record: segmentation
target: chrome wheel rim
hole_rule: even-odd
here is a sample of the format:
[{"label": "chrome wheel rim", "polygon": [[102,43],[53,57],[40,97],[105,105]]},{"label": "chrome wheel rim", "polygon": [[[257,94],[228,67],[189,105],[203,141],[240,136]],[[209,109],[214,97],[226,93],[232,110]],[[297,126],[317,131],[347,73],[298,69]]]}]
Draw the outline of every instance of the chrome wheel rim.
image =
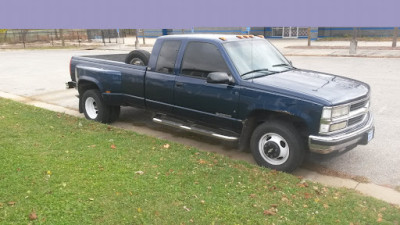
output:
[{"label": "chrome wheel rim", "polygon": [[96,119],[98,114],[98,110],[96,102],[94,98],[92,97],[88,97],[85,102],[85,109],[87,114],[90,119]]},{"label": "chrome wheel rim", "polygon": [[278,134],[274,133],[267,133],[262,136],[259,141],[258,146],[258,147],[260,154],[266,162],[272,165],[281,165],[286,162],[289,156],[289,146],[287,142],[283,137]]},{"label": "chrome wheel rim", "polygon": [[142,66],[146,65],[144,63],[141,59],[137,58],[133,58],[130,62],[130,64]]}]

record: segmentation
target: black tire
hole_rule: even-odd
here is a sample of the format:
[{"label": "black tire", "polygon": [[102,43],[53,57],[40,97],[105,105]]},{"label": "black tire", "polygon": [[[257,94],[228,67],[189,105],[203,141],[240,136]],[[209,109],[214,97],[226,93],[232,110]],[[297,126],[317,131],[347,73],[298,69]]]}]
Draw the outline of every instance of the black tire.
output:
[{"label": "black tire", "polygon": [[129,64],[138,65],[147,66],[150,58],[150,53],[144,50],[133,50],[135,51],[131,51],[127,56],[125,60],[125,63]]},{"label": "black tire", "polygon": [[110,117],[109,122],[111,123],[115,121],[119,118],[120,112],[120,106],[111,106],[110,109]]},{"label": "black tire", "polygon": [[100,92],[96,89],[91,89],[84,92],[82,98],[82,106],[85,116],[88,120],[92,120],[97,121],[103,123],[109,123],[110,119],[111,110],[110,106],[106,105],[104,102]]},{"label": "black tire", "polygon": [[294,126],[289,123],[281,121],[268,121],[259,125],[253,132],[250,142],[251,151],[254,158],[258,165],[272,169],[285,172],[291,172],[297,168],[303,162],[305,154],[304,146],[301,138]]}]

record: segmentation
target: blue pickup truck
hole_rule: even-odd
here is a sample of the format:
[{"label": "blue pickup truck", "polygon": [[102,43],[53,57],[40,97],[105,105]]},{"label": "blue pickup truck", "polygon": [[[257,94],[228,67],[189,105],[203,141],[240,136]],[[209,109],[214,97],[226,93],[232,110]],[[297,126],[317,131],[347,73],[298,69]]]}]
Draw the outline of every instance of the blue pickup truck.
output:
[{"label": "blue pickup truck", "polygon": [[79,95],[79,109],[87,119],[107,123],[112,122],[119,118],[120,106],[130,106],[142,108],[152,113],[154,122],[230,141],[236,141],[239,150],[250,149],[258,165],[282,171],[290,172],[301,164],[307,151],[323,154],[351,149],[359,145],[366,145],[374,136],[373,116],[370,111],[370,87],[366,83],[335,75],[296,68],[268,41],[261,36],[245,35],[195,35],[174,35],[158,37],[151,53],[141,50],[136,50],[127,55],[73,56],[70,63],[70,73],[72,81],[68,82],[69,86],[77,88]]}]

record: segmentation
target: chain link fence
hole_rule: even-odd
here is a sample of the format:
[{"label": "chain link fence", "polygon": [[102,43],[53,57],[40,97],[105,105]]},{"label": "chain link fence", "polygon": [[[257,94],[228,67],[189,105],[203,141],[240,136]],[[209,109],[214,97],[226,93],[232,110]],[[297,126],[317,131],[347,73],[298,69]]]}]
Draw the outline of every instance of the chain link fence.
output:
[{"label": "chain link fence", "polygon": [[93,45],[106,45],[112,43],[118,43],[118,41],[124,42],[123,38],[136,35],[136,30],[132,29],[125,29],[121,30],[117,29],[108,29],[104,30],[94,29],[63,29],[41,30],[15,29],[10,30],[4,29],[0,29],[0,48],[18,48],[37,47],[70,46]]}]

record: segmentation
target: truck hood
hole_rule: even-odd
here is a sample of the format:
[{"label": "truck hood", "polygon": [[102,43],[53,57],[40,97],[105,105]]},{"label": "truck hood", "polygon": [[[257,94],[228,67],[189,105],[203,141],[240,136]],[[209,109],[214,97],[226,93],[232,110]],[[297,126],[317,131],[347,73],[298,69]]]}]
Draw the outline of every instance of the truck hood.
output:
[{"label": "truck hood", "polygon": [[369,92],[369,86],[365,83],[355,80],[339,76],[313,71],[296,69],[252,79],[252,83],[263,86],[265,88],[269,86],[277,88],[284,93],[290,92],[292,95],[296,95],[296,93],[307,96],[325,101],[329,104],[334,105],[349,102],[349,101],[367,96]]}]

